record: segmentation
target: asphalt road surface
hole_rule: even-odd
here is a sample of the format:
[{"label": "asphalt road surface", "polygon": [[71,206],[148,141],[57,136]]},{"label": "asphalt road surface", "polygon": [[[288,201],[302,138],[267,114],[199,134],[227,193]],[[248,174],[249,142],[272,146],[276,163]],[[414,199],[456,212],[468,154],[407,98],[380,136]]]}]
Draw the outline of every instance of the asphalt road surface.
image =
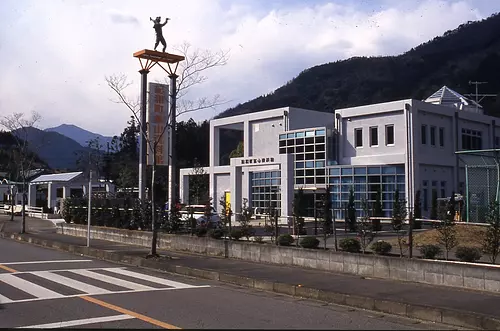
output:
[{"label": "asphalt road surface", "polygon": [[40,328],[160,328],[260,329],[393,329],[402,330],[425,329],[451,329],[444,326],[317,302],[225,285],[217,282],[204,281],[105,262],[0,238],[0,328],[17,328],[21,327]]}]

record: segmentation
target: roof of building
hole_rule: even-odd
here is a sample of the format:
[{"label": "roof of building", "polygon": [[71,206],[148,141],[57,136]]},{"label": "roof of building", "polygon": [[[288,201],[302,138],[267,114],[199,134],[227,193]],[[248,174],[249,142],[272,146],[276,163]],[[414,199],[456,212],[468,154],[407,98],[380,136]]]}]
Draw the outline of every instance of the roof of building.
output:
[{"label": "roof of building", "polygon": [[42,175],[31,181],[32,183],[43,182],[66,182],[70,181],[74,179],[83,173],[84,172],[71,172],[67,173],[51,174],[46,175]]},{"label": "roof of building", "polygon": [[423,101],[430,103],[451,106],[458,108],[463,108],[459,106],[470,106],[476,108],[482,109],[482,106],[474,101],[447,87],[448,86],[444,86]]}]

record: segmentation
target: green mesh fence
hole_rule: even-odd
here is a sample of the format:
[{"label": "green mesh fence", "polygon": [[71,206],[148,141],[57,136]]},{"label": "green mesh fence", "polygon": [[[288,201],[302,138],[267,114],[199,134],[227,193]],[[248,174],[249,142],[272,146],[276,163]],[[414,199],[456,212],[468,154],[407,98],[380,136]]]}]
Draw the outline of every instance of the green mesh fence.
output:
[{"label": "green mesh fence", "polygon": [[461,165],[465,168],[465,216],[464,221],[476,223],[484,223],[486,214],[491,202],[498,202],[500,198],[500,188],[499,175],[500,169],[499,165],[500,155],[500,150],[485,150],[481,151],[467,151],[457,152],[461,161]]}]

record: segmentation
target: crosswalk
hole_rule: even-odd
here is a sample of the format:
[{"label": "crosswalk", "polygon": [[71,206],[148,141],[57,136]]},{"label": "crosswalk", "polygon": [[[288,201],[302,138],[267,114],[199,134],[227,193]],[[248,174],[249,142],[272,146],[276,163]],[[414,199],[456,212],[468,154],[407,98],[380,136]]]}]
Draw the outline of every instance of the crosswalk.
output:
[{"label": "crosswalk", "polygon": [[0,273],[0,304],[6,304],[83,296],[152,291],[161,291],[210,287],[208,286],[196,286],[133,271],[123,267],[108,268],[65,269],[45,271],[28,271],[9,273]]}]

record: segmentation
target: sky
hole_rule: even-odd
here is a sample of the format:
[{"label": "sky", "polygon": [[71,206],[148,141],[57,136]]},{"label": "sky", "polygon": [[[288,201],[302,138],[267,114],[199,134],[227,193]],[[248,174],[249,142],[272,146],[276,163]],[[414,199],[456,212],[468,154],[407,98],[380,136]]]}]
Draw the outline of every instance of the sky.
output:
[{"label": "sky", "polygon": [[[169,52],[177,45],[188,42],[193,50],[228,51],[228,64],[205,71],[207,81],[188,90],[185,99],[190,100],[218,95],[226,102],[217,108],[182,115],[178,120],[187,120],[190,116],[197,121],[211,118],[223,110],[275,90],[309,67],[356,56],[396,55],[457,27],[464,22],[484,19],[500,11],[500,1],[484,0],[302,0],[99,0],[0,0],[0,117],[17,112],[28,114],[33,110],[41,114],[40,128],[54,127],[64,123],[77,125],[85,129],[105,135],[120,135],[132,113],[124,105],[113,102],[117,97],[106,84],[105,77],[112,75],[126,75],[131,84],[126,91],[127,97],[136,98],[140,92],[139,61],[131,55],[138,50],[154,47],[155,35],[149,18],[159,16],[172,18],[163,30]],[[167,76],[161,68],[155,67],[148,76],[149,81],[162,82]]]}]

